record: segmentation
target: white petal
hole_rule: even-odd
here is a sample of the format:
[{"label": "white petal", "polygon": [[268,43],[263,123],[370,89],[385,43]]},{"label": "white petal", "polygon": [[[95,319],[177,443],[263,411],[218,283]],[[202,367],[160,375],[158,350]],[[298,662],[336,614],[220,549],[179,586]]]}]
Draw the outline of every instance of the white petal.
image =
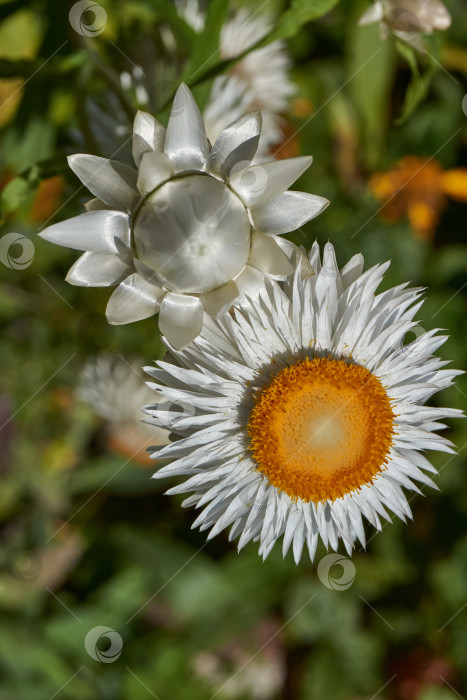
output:
[{"label": "white petal", "polygon": [[201,295],[201,301],[206,312],[207,313],[214,318],[223,315],[234,303],[240,292],[235,282],[231,281],[209,292],[207,292]]},{"label": "white petal", "polygon": [[130,268],[128,264],[116,256],[108,253],[85,252],[70,269],[66,277],[66,281],[77,286],[92,287],[100,287],[118,284],[127,275]]},{"label": "white petal", "polygon": [[87,212],[88,211],[107,210],[108,208],[106,204],[100,200],[96,198],[94,198],[84,203],[84,208]]},{"label": "white petal", "polygon": [[135,163],[138,167],[143,154],[149,151],[162,151],[164,145],[166,129],[151,115],[142,111],[138,111],[134,120],[133,133],[133,143],[132,150]]},{"label": "white petal", "polygon": [[142,196],[146,196],[164,182],[168,180],[173,175],[173,171],[170,160],[166,154],[152,151],[148,151],[142,155],[140,162],[138,179],[137,184],[138,189]]},{"label": "white petal", "polygon": [[109,300],[106,311],[107,321],[113,325],[119,325],[144,319],[156,314],[159,308],[158,298],[161,296],[161,290],[147,282],[135,273],[126,278],[115,290]]},{"label": "white petal", "polygon": [[248,264],[257,269],[268,274],[282,277],[286,277],[293,272],[293,266],[279,245],[274,237],[265,234],[258,231],[253,231],[251,238],[251,246]]},{"label": "white petal", "polygon": [[243,116],[225,128],[221,133],[213,145],[210,155],[209,164],[210,170],[226,179],[228,178],[233,167],[239,163],[250,163],[256,152],[258,146],[261,130],[262,121],[260,112],[256,111]]},{"label": "white petal", "polygon": [[[265,277],[264,273],[254,268],[247,265],[240,275],[234,280],[241,294],[249,297],[253,299],[258,297],[265,284]],[[247,302],[245,299],[243,303],[241,296],[237,301],[237,305]]]},{"label": "white petal", "polygon": [[85,251],[102,252],[117,254],[123,254],[130,247],[130,231],[128,215],[121,212],[106,210],[104,211],[91,211],[51,226],[43,230],[39,235],[46,240],[63,246]]},{"label": "white petal", "polygon": [[253,165],[233,174],[230,178],[230,185],[248,207],[254,207],[263,206],[287,190],[311,164],[313,160],[311,156],[302,156],[295,158],[273,161],[258,165]]},{"label": "white petal", "polygon": [[383,6],[382,2],[378,0],[368,8],[360,18],[358,21],[358,25],[361,26],[381,21],[384,13]]},{"label": "white petal", "polygon": [[205,170],[208,160],[208,143],[203,120],[197,105],[187,85],[183,84],[177,89],[167,129],[164,151],[169,156],[176,171],[180,171],[193,169]]},{"label": "white petal", "polygon": [[341,281],[344,289],[348,287],[362,274],[364,262],[364,257],[360,254],[355,254],[349,261],[340,271]]},{"label": "white petal", "polygon": [[203,307],[199,298],[195,296],[169,292],[164,298],[161,304],[159,318],[159,327],[161,332],[175,349],[180,349],[189,343],[197,337],[201,331],[203,323]]},{"label": "white petal", "polygon": [[290,232],[300,227],[321,213],[328,206],[329,201],[322,197],[306,193],[291,191],[280,195],[269,203],[250,212],[250,216],[253,226],[257,229],[270,234],[281,234]]},{"label": "white petal", "polygon": [[137,170],[118,162],[95,156],[83,154],[77,154],[68,157],[68,165],[88,189],[98,198],[110,207],[124,211],[131,211],[139,197],[136,187],[137,177]]}]

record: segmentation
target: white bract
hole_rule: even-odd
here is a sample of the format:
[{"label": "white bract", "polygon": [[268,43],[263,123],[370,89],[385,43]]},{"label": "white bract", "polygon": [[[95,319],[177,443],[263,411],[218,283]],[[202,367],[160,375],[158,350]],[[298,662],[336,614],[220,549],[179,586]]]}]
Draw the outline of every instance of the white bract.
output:
[{"label": "white bract", "polygon": [[311,165],[312,157],[300,157],[251,166],[260,138],[261,120],[259,112],[247,114],[226,128],[211,147],[199,110],[189,89],[183,84],[177,91],[167,129],[147,113],[139,112],[134,123],[133,154],[137,169],[92,155],[74,155],[69,158],[70,167],[96,198],[87,204],[87,213],[49,227],[39,235],[57,244],[86,251],[68,272],[67,281],[82,286],[106,286],[118,284],[107,305],[107,318],[111,324],[122,324],[146,318],[159,312],[159,328],[175,348],[182,348],[202,331],[204,312],[215,318],[223,314],[243,294],[256,295],[269,275],[283,281],[293,270],[292,260],[297,247],[278,236],[298,228],[319,214],[329,204],[325,198],[310,194],[285,190]]},{"label": "white bract", "polygon": [[372,5],[362,16],[359,21],[360,26],[378,22],[383,36],[393,34],[403,41],[410,44],[419,51],[425,51],[419,34],[431,34],[434,30],[442,31],[448,29],[451,24],[451,17],[445,5],[439,0],[376,0]]},{"label": "white bract", "polygon": [[432,354],[447,338],[432,331],[419,333],[414,341],[404,345],[404,336],[418,324],[413,319],[421,305],[421,289],[408,289],[406,283],[375,295],[389,263],[363,271],[363,256],[355,255],[341,270],[337,266],[333,246],[326,244],[322,262],[317,244],[312,247],[309,260],[317,274],[304,279],[298,269],[282,288],[277,282],[267,282],[260,298],[215,321],[208,320],[199,337],[180,352],[172,351],[177,364],[157,362],[157,367],[145,368],[155,381],[151,385],[160,399],[173,403],[169,411],[160,411],[157,405],[145,407],[150,422],[161,427],[169,426],[180,439],[163,448],[154,448],[153,457],[173,460],[157,472],[155,478],[179,476],[189,477],[167,493],[193,493],[183,504],[200,509],[194,526],[210,530],[209,538],[230,526],[230,539],[239,537],[239,549],[251,540],[259,542],[259,553],[265,558],[279,538],[283,537],[283,554],[291,547],[298,563],[305,543],[313,560],[319,539],[335,550],[341,538],[349,555],[358,539],[365,547],[364,518],[381,530],[381,518],[390,519],[389,510],[403,519],[412,515],[403,488],[418,491],[416,482],[434,486],[427,473],[436,472],[423,453],[426,449],[452,453],[450,442],[436,434],[443,418],[462,415],[458,410],[425,406],[426,401],[436,392],[450,385],[459,372],[442,368],[446,363]]}]

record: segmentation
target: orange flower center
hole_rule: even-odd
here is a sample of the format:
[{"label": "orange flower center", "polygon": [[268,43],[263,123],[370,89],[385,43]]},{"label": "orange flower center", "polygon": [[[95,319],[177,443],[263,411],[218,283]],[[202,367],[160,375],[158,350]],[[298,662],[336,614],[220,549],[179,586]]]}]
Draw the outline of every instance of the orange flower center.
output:
[{"label": "orange flower center", "polygon": [[371,481],[384,469],[394,431],[393,422],[394,416],[389,399],[379,379],[363,366],[329,358],[307,358],[278,372],[267,387],[260,394],[247,424],[251,443],[250,447],[259,469],[275,487],[296,499],[317,502],[337,499]]}]

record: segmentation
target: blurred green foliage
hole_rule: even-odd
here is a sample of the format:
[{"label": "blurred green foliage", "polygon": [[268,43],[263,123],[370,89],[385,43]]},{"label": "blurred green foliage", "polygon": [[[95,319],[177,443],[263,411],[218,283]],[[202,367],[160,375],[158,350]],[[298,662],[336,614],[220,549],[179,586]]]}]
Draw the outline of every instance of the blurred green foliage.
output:
[{"label": "blurred green foliage", "polygon": [[[467,481],[464,475],[467,428],[460,420],[447,432],[458,447],[458,456],[432,455],[440,491],[410,497],[415,521],[388,525],[376,536],[368,527],[369,547],[354,554],[355,581],[343,591],[324,586],[315,567],[304,559],[298,566],[275,550],[263,564],[251,543],[239,556],[223,534],[206,544],[204,534],[190,530],[193,514],[180,507],[181,498],[163,496],[164,484],[150,480],[151,470],[109,449],[100,421],[75,396],[76,378],[87,357],[100,353],[143,356],[148,364],[163,355],[155,319],[121,327],[108,327],[104,314],[108,290],[73,288],[62,281],[76,253],[45,243],[34,235],[47,223],[78,214],[86,195],[66,166],[65,155],[76,151],[101,152],[89,124],[86,100],[106,101],[111,93],[126,119],[139,107],[137,95],[123,90],[117,76],[134,65],[151,65],[155,88],[150,106],[164,120],[178,81],[184,76],[202,103],[216,75],[232,67],[217,54],[222,22],[237,4],[220,0],[209,3],[206,30],[198,35],[180,16],[171,0],[101,0],[107,18],[102,33],[88,38],[71,28],[68,15],[72,4],[59,0],[3,0],[0,6],[0,200],[4,234],[16,231],[32,241],[36,255],[22,270],[0,263],[1,382],[0,407],[0,548],[4,564],[0,577],[0,700],[42,700],[46,698],[117,699],[296,698],[302,700],[453,700],[467,693]],[[467,271],[466,204],[450,202],[431,238],[417,238],[405,217],[388,223],[367,183],[373,172],[389,170],[405,154],[435,159],[447,170],[466,164],[467,118],[462,106],[467,90],[467,14],[461,0],[446,2],[454,18],[451,29],[430,46],[430,59],[380,39],[377,26],[357,27],[364,1],[245,2],[251,12],[269,11],[277,20],[268,39],[287,38],[297,92],[285,117],[287,154],[313,153],[315,163],[297,187],[330,198],[329,210],[291,238],[301,245],[332,240],[341,262],[362,250],[368,265],[391,258],[387,286],[407,281],[429,288],[419,321],[423,328],[445,327],[451,336],[441,353],[457,367],[465,367]],[[100,625],[114,629],[122,638],[121,655],[108,664],[92,658],[84,646],[87,633]],[[467,408],[467,382],[463,377],[434,401],[457,408]],[[169,26],[177,43],[176,57],[161,76],[156,67],[163,61],[161,35]],[[94,647],[106,654],[105,637]]]}]

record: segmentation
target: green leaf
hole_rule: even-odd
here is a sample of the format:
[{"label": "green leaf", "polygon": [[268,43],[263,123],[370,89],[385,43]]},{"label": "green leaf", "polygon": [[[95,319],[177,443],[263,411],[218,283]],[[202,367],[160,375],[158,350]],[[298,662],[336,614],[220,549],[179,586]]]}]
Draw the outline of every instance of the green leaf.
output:
[{"label": "green leaf", "polygon": [[15,211],[21,207],[32,193],[33,190],[28,181],[21,177],[16,177],[7,184],[0,196],[0,202],[1,222],[3,222],[7,215]]},{"label": "green leaf", "polygon": [[396,41],[396,47],[399,53],[407,62],[410,68],[412,74],[411,79],[406,91],[404,102],[400,117],[396,120],[396,124],[400,125],[407,121],[417,108],[422,101],[427,96],[432,78],[437,68],[435,61],[431,60],[429,66],[422,76],[419,69],[415,50],[410,46],[400,41]]},{"label": "green leaf", "polygon": [[160,17],[168,22],[172,30],[189,51],[191,51],[197,40],[197,34],[179,14],[176,9],[175,4],[169,0],[146,0],[147,4],[154,8]]},{"label": "green leaf", "polygon": [[378,162],[380,154],[385,147],[385,141],[388,125],[388,119],[395,64],[395,55],[391,41],[382,42],[377,25],[371,25],[360,27],[357,23],[358,15],[353,15],[354,21],[348,23],[349,38],[347,42],[346,65],[348,89],[358,110],[362,128],[362,134],[365,146],[365,160],[368,166],[372,167]]},{"label": "green leaf", "polygon": [[[184,77],[190,88],[201,84],[230,69],[246,55],[278,39],[292,39],[306,23],[319,18],[335,7],[340,0],[293,0],[292,5],[280,18],[271,32],[258,40],[258,42],[233,58],[224,60],[214,63],[205,59],[203,70],[198,69],[197,76],[193,76],[193,69],[191,69],[191,77]],[[212,18],[212,26],[217,27],[222,17],[215,17],[214,6],[221,8],[226,4],[223,0],[215,0],[210,7],[209,14]],[[208,20],[201,36],[210,36],[206,29]],[[161,109],[161,114],[171,101],[170,100]],[[220,15],[220,9],[216,12]]]},{"label": "green leaf", "polygon": [[13,13],[25,6],[28,2],[28,0],[13,0],[4,4],[0,5],[0,22],[6,18]]},{"label": "green leaf", "polygon": [[321,17],[326,14],[337,5],[339,0],[293,0],[291,6],[281,17],[277,23],[275,29],[269,34],[265,43],[269,43],[277,39],[289,39],[294,37],[305,24]]},{"label": "green leaf", "polygon": [[192,82],[199,75],[201,71],[210,67],[218,61],[220,33],[227,15],[228,5],[228,0],[213,0],[210,4],[204,27],[202,31],[198,36],[192,55],[184,72],[182,79],[187,82]]}]

